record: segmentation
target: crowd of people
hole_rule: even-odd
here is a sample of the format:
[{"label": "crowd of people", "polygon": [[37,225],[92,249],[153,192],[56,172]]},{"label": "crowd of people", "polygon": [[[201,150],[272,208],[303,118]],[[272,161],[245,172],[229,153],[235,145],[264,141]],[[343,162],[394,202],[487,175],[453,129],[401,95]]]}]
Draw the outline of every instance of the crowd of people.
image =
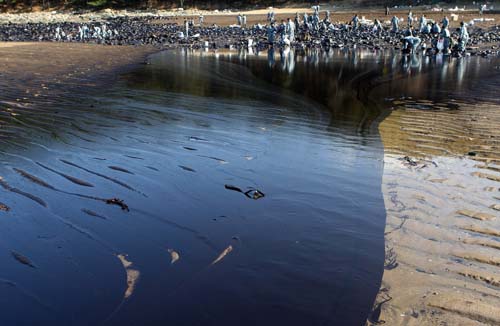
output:
[{"label": "crowd of people", "polygon": [[[414,17],[410,10],[407,17],[403,41],[403,49],[406,51],[415,51],[421,44],[423,49],[429,52],[449,54],[453,50],[460,52],[464,52],[469,41],[469,35],[466,24],[462,21],[460,24],[459,32],[456,38],[452,38],[450,30],[450,22],[449,18],[445,16],[440,23],[434,21],[428,20],[424,13],[420,18]],[[391,33],[396,33],[400,32],[399,24],[401,20],[395,15],[391,20]],[[376,20],[376,28],[383,31],[383,27]],[[429,47],[422,41],[426,40],[430,42]]]},{"label": "crowd of people", "polygon": [[[320,15],[319,6],[314,6],[314,12],[309,16],[306,12],[302,15],[296,14],[294,19],[282,20],[279,24],[276,20],[274,12],[270,11],[267,16],[268,23],[266,29],[267,37],[269,44],[273,45],[277,44],[290,45],[297,41],[305,41],[330,34],[358,35],[362,33],[370,33],[377,38],[383,38],[389,36],[400,38],[402,51],[407,53],[422,49],[428,53],[439,53],[448,54],[452,52],[463,53],[466,49],[469,42],[469,35],[466,23],[461,22],[456,34],[450,31],[450,20],[445,15],[441,22],[432,21],[423,14],[418,18],[409,10],[406,21],[394,15],[386,24],[377,19],[373,21],[360,18],[356,13],[350,22],[340,23],[331,23],[329,11],[325,11],[322,19]],[[302,35],[298,40],[297,34]]]}]

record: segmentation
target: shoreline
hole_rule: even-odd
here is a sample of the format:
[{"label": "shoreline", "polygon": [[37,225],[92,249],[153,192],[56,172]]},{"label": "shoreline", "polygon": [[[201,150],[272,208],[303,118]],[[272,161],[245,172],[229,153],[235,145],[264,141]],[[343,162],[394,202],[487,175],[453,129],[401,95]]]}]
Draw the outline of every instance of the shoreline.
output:
[{"label": "shoreline", "polygon": [[[39,41],[73,43],[92,43],[112,45],[150,45],[164,49],[187,47],[195,49],[205,48],[209,50],[250,48],[259,51],[268,49],[267,9],[243,12],[247,15],[247,27],[237,25],[237,12],[232,13],[187,11],[181,13],[173,11],[151,11],[139,12],[104,10],[100,12],[81,14],[49,12],[20,14],[0,14],[0,41]],[[308,30],[302,26],[296,30],[295,41],[289,42],[295,49],[318,48],[351,48],[360,47],[372,50],[387,49],[401,50],[404,45],[402,41],[406,32],[406,10],[398,10],[387,16],[383,10],[362,9],[349,12],[331,12],[330,22],[320,26],[320,30]],[[486,14],[482,16],[472,11],[456,12],[458,19],[450,21],[451,38],[457,41],[459,37],[458,28],[461,21],[473,24],[469,28],[470,39],[467,45],[467,53],[452,53],[456,55],[478,55],[487,56],[500,54],[500,33],[499,28],[500,14]],[[294,19],[296,13],[311,12],[311,8],[276,8],[276,24],[289,18]],[[425,13],[430,21],[440,22],[445,15],[449,16],[452,12],[437,12],[423,8],[412,8],[417,16]],[[424,51],[431,48],[438,36],[418,32]],[[349,24],[355,11],[362,19],[360,29],[352,30]],[[399,33],[391,32],[391,18],[395,13],[401,20]],[[372,25],[374,18],[380,20],[385,30],[380,34],[374,33]],[[279,31],[276,30],[274,48],[285,48],[288,43],[279,41]],[[321,22],[326,14],[324,6],[319,14]],[[198,22],[200,12],[205,16],[203,24]],[[187,35],[185,21],[192,21]],[[82,32],[82,27],[88,30]]]}]

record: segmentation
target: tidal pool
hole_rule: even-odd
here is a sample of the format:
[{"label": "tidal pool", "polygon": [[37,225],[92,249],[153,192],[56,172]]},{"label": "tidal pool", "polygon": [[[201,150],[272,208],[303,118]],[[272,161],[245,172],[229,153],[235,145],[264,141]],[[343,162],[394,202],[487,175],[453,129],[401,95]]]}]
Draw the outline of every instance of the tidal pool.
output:
[{"label": "tidal pool", "polygon": [[389,53],[368,53],[359,50],[300,54],[291,52],[256,54],[240,53],[162,52],[149,57],[148,62],[122,75],[116,83],[66,88],[54,84],[54,96],[23,104],[13,89],[0,96],[2,112],[0,183],[3,203],[8,211],[1,212],[0,227],[2,307],[1,324],[28,324],[207,325],[363,325],[379,290],[384,266],[385,207],[381,189],[384,153],[377,126],[389,113],[395,98],[417,106],[407,98],[420,95],[447,103],[448,93],[470,88],[479,77],[488,73],[488,66],[474,59],[447,61],[402,57]]}]

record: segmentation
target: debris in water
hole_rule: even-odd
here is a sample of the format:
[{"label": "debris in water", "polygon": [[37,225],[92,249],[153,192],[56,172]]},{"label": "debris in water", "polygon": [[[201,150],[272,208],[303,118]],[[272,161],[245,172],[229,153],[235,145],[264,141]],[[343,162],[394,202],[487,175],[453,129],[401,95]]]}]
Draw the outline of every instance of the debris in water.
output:
[{"label": "debris in water", "polygon": [[189,167],[181,165],[179,165],[180,168],[186,171],[191,172],[196,172],[195,170]]},{"label": "debris in water", "polygon": [[11,251],[12,256],[19,262],[22,264],[26,265],[32,268],[36,268],[36,267],[28,258],[21,254],[13,251]]},{"label": "debris in water", "polygon": [[170,253],[171,257],[171,264],[173,264],[180,259],[180,255],[174,250],[172,249],[168,249],[166,250]]},{"label": "debris in water", "polygon": [[112,198],[110,199],[106,199],[106,204],[115,205],[120,206],[122,210],[129,211],[130,211],[128,205],[125,204],[123,200],[116,198]]},{"label": "debris in water", "polygon": [[136,285],[139,279],[140,273],[138,270],[133,269],[129,268],[131,267],[133,263],[127,259],[125,255],[120,254],[116,256],[120,259],[120,260],[126,272],[127,278],[127,288],[124,294],[124,299],[128,298],[132,295]]},{"label": "debris in water", "polygon": [[261,198],[265,197],[265,194],[260,191],[256,189],[252,189],[245,192],[245,195],[249,198],[256,200],[260,199]]},{"label": "debris in water", "polygon": [[226,255],[230,253],[233,249],[232,245],[229,245],[211,264],[212,265],[214,265],[221,261]]},{"label": "debris in water", "polygon": [[90,216],[97,217],[105,220],[107,219],[106,217],[99,214],[91,210],[84,208],[82,209],[81,209],[84,213]]},{"label": "debris in water", "polygon": [[239,192],[242,193],[244,192],[239,188],[235,186],[231,185],[227,185],[226,183],[225,188],[226,189]]},{"label": "debris in water", "polygon": [[10,207],[9,207],[6,205],[2,203],[0,203],[0,210],[3,211],[10,211]]},{"label": "debris in water", "polygon": [[188,140],[195,141],[208,142],[208,140],[200,137],[192,136],[188,138],[190,139]]},{"label": "debris in water", "polygon": [[249,189],[249,190],[245,192],[239,188],[235,186],[226,184],[225,187],[226,189],[242,193],[247,197],[256,200],[265,197],[265,194],[262,192],[256,189]]}]

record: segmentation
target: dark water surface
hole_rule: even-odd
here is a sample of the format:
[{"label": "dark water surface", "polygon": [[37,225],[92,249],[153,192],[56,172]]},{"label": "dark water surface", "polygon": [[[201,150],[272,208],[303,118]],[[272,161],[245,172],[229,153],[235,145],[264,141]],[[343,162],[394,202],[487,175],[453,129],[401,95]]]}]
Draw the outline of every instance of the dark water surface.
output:
[{"label": "dark water surface", "polygon": [[[164,325],[363,325],[379,287],[384,265],[384,241],[385,213],[381,189],[383,148],[376,128],[388,111],[383,107],[387,97],[416,96],[446,100],[451,92],[465,91],[490,70],[491,62],[474,60],[440,61],[359,52],[313,53],[305,57],[286,52],[260,56],[245,54],[219,55],[164,52],[150,57],[150,63],[123,75],[117,84],[26,105],[17,104],[7,93],[1,94],[1,202],[11,209],[0,213],[0,281],[1,325],[55,324]],[[124,300],[128,276],[117,255],[124,254],[140,276],[131,296]],[[266,197],[255,200],[233,189],[261,191]],[[116,196],[129,206],[129,212],[104,201]],[[174,249],[181,257],[172,265],[168,249]],[[229,245],[233,250],[215,264],[211,264]]]}]

